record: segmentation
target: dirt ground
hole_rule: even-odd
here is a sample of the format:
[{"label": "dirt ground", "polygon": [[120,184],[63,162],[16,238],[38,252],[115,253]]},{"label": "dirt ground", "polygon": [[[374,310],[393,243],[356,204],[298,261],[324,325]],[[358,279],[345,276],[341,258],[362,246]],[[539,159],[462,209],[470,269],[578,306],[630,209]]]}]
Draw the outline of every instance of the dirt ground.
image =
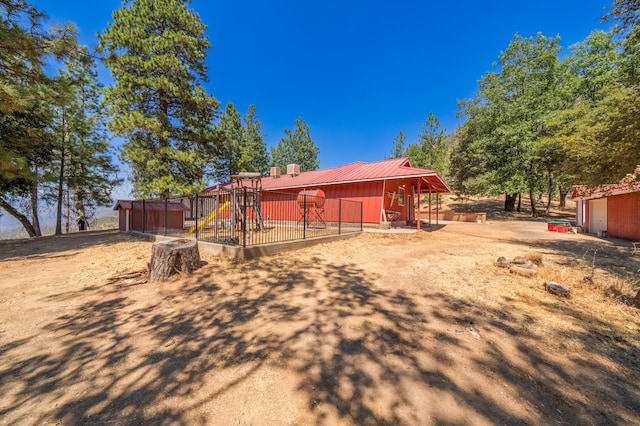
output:
[{"label": "dirt ground", "polygon": [[[490,220],[491,224],[447,223],[413,234],[364,233],[356,237],[242,263],[202,255],[205,265],[190,277],[175,277],[162,284],[107,283],[109,276],[146,267],[152,242],[111,231],[103,231],[0,243],[0,424],[129,424],[152,425],[266,424],[367,425],[396,424],[640,424],[640,310],[628,305],[640,282],[640,255],[632,256],[629,242],[577,234],[551,233],[543,222]],[[534,278],[522,278],[494,265],[497,257],[541,252],[544,262]],[[546,279],[569,286],[571,298],[560,298],[543,290]]]}]

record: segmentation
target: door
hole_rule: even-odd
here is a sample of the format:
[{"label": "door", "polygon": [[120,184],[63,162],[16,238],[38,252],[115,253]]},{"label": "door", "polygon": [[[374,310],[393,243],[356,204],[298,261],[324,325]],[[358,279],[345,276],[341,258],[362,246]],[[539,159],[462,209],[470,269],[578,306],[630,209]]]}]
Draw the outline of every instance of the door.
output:
[{"label": "door", "polygon": [[607,198],[602,198],[600,199],[590,200],[589,203],[589,233],[597,234],[601,231],[607,231]]}]

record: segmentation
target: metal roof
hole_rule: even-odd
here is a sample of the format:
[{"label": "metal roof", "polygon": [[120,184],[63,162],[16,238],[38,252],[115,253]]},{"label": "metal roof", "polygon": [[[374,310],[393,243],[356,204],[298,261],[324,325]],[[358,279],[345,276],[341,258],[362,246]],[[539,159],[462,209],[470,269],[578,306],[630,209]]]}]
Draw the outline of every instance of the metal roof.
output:
[{"label": "metal roof", "polygon": [[[319,186],[394,179],[401,179],[422,178],[425,183],[422,192],[429,192],[429,183],[432,190],[439,192],[451,192],[450,189],[435,171],[411,167],[409,158],[398,158],[374,162],[355,162],[333,168],[302,172],[296,175],[283,174],[279,177],[262,177],[262,190],[276,190]],[[208,193],[218,187],[213,187],[206,190]]]},{"label": "metal roof", "polygon": [[[180,202],[174,202],[168,201],[166,207],[168,211],[188,211],[191,209],[184,204]],[[152,210],[165,210],[165,201],[145,201],[145,209]],[[133,200],[117,200],[117,202],[113,209],[114,210],[123,209],[125,210],[132,209],[133,205]],[[142,201],[136,201],[141,209]]]},{"label": "metal roof", "polygon": [[450,192],[450,190],[435,171],[411,167],[409,158],[398,158],[374,162],[355,162],[333,168],[304,172],[294,176],[288,175],[282,175],[278,178],[268,177],[262,179],[263,190],[271,190],[304,187],[319,185],[327,185],[406,178],[417,178],[422,177],[433,185],[438,192]]},{"label": "metal roof", "polygon": [[638,182],[611,184],[595,187],[591,187],[583,185],[574,185],[571,197],[573,199],[590,199],[606,197],[633,192],[640,192],[640,181]]}]

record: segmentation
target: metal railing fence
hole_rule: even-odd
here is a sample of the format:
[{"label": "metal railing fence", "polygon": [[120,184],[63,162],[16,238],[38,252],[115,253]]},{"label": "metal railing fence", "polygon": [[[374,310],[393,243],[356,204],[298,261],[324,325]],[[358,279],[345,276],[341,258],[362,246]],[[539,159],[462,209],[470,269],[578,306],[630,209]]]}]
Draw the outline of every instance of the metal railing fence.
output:
[{"label": "metal railing fence", "polygon": [[244,247],[350,233],[362,231],[363,206],[361,202],[341,199],[330,199],[314,195],[272,191],[257,191],[248,186],[235,189],[220,189],[215,192],[156,200],[141,200],[133,201],[129,221],[129,230],[147,233],[176,236],[191,237],[203,241],[240,246]]}]

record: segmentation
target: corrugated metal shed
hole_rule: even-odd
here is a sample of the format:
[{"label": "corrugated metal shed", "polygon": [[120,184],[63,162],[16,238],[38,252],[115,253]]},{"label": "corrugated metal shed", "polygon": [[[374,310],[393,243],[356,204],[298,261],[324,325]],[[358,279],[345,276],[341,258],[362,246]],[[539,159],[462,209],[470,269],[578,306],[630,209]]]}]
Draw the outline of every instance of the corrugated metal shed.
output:
[{"label": "corrugated metal shed", "polygon": [[594,233],[598,230],[593,227],[593,220],[598,212],[593,211],[594,203],[604,203],[604,213],[602,217],[606,219],[606,229],[608,236],[635,241],[640,241],[640,181],[629,184],[615,184],[592,188],[581,186],[575,186],[571,197],[576,201],[577,210],[576,215],[576,222],[580,225],[584,226],[587,232]]}]

